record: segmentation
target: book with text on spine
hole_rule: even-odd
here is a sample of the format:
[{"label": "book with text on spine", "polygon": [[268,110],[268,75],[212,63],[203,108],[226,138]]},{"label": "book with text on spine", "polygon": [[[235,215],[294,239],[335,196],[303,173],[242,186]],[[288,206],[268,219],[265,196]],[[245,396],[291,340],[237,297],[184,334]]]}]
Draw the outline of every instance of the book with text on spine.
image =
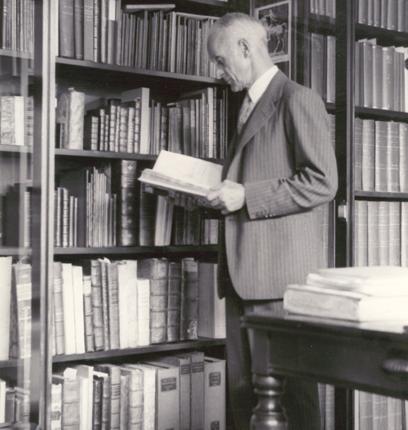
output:
[{"label": "book with text on spine", "polygon": [[152,169],[144,169],[139,179],[141,182],[154,188],[170,191],[174,191],[198,197],[204,197],[198,202],[205,206],[207,202],[205,198],[209,191],[219,186],[221,182],[222,165],[189,156],[162,150],[159,155]]}]

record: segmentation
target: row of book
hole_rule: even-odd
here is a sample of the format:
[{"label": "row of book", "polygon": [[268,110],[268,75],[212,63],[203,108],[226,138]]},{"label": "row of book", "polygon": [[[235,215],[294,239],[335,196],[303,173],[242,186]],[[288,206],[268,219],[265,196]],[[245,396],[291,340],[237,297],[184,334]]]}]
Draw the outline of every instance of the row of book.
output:
[{"label": "row of book", "polygon": [[311,45],[310,78],[310,85],[326,102],[335,103],[335,70],[336,64],[336,40],[334,36],[327,36],[315,33],[311,33]]},{"label": "row of book", "polygon": [[177,101],[168,103],[155,100],[151,97],[150,88],[143,87],[132,90],[125,91],[117,98],[99,99],[85,105],[86,94],[70,88],[59,95],[57,109],[57,147],[66,149],[104,151],[146,154],[158,154],[162,148],[198,157],[223,158],[226,151],[227,134],[226,121],[227,97],[225,89],[211,87],[184,94]]},{"label": "row of book", "polygon": [[214,77],[216,76],[215,66],[210,63],[206,47],[206,40],[212,25],[217,18],[213,17],[169,11],[168,5],[158,6],[154,10],[126,7],[122,10],[120,0],[101,1],[85,0],[59,0],[59,56],[97,62],[121,65],[145,69]]},{"label": "row of book", "polygon": [[327,16],[331,18],[335,18],[336,16],[336,0],[310,0],[310,12],[314,14],[319,15]]},{"label": "row of book", "polygon": [[23,0],[19,1],[13,0],[3,0],[0,12],[0,24],[1,28],[0,35],[0,45],[1,49],[10,50],[18,52],[23,52],[33,54],[34,52],[34,10],[35,0]]},{"label": "row of book", "polygon": [[55,197],[55,245],[60,247],[81,246],[93,247],[108,246],[151,246],[213,244],[218,243],[218,220],[206,218],[199,210],[188,210],[174,205],[183,203],[168,197],[144,192],[138,180],[140,173],[138,162],[134,160],[119,160],[119,161],[90,168],[77,167],[73,170],[60,171],[57,179],[58,185]]},{"label": "row of book", "polygon": [[408,31],[408,6],[405,0],[358,0],[358,12],[357,19],[359,23],[391,30],[404,32]]},{"label": "row of book", "polygon": [[407,409],[408,403],[402,400],[361,391],[356,391],[354,395],[354,412],[355,416],[358,421],[360,430],[371,430],[375,428],[381,430],[402,430],[407,428],[408,421],[407,417],[408,407]]},{"label": "row of book", "polygon": [[404,64],[408,58],[408,48],[390,46],[384,47],[377,44],[376,39],[365,39],[356,43],[355,56],[355,105],[363,107],[408,112],[408,70]]},{"label": "row of book", "polygon": [[371,191],[408,192],[408,177],[407,173],[408,165],[408,124],[389,121],[379,121],[356,118],[355,123],[354,152],[354,177],[356,190]]},{"label": "row of book", "polygon": [[30,409],[29,394],[29,390],[16,386],[9,385],[4,379],[0,379],[0,423],[16,423],[21,424],[29,422]]},{"label": "row of book", "polygon": [[204,356],[204,353],[196,351],[177,355],[164,356],[157,359],[129,364],[99,364],[94,366],[82,365],[66,368],[61,372],[53,375],[52,383],[51,428],[56,430],[70,428],[92,429],[164,430],[169,429],[192,430],[209,430],[213,429],[226,430],[225,417],[225,360]]},{"label": "row of book", "polygon": [[75,354],[104,350],[132,348],[153,344],[197,339],[198,337],[217,338],[225,338],[225,303],[217,297],[216,264],[199,262],[191,258],[184,258],[180,261],[170,261],[165,258],[156,258],[137,260],[110,261],[107,257],[83,262],[81,266],[58,262],[54,262],[53,307],[53,341],[55,354]]},{"label": "row of book", "polygon": [[33,141],[34,119],[33,97],[31,96],[27,97],[14,95],[0,96],[0,144],[6,145],[27,146],[32,146]]},{"label": "row of book", "polygon": [[355,234],[354,251],[355,255],[354,264],[358,266],[373,265],[397,265],[408,266],[408,206],[407,202],[374,201],[367,201],[359,200],[355,202]]},{"label": "row of book", "polygon": [[110,163],[103,166],[86,168],[81,170],[67,171],[62,175],[59,182],[61,186],[56,188],[55,197],[55,212],[54,216],[55,234],[55,245],[64,247],[73,246],[89,246],[93,247],[116,246],[117,242],[117,222],[118,210],[117,193],[113,192],[111,183],[112,175]]}]

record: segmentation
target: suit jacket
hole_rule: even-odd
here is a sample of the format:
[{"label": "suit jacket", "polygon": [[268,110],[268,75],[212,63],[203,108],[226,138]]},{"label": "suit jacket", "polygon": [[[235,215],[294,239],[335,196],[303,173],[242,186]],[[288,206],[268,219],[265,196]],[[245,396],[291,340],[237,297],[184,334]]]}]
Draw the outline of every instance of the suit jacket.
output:
[{"label": "suit jacket", "polygon": [[[220,273],[226,270],[225,261],[226,256],[229,275],[234,288],[240,297],[247,300],[282,298],[287,283],[304,283],[307,273],[321,267],[323,254],[322,237],[322,212],[318,206],[333,199],[337,189],[337,169],[334,151],[330,141],[328,118],[324,105],[319,96],[309,89],[289,80],[282,72],[278,72],[255,107],[239,135],[233,137],[223,170],[223,178],[243,184],[245,188],[246,204],[242,209],[225,217],[225,236],[221,238]],[[226,295],[220,279],[220,296]]]}]

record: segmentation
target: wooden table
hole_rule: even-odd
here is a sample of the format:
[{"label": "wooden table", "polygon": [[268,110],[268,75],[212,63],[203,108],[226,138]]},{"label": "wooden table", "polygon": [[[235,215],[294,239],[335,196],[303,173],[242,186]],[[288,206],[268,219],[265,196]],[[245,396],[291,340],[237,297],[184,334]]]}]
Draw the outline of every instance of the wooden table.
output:
[{"label": "wooden table", "polygon": [[251,420],[251,430],[279,430],[286,429],[286,422],[280,403],[284,376],[296,376],[334,385],[343,389],[336,400],[336,430],[351,429],[352,422],[350,410],[352,405],[349,389],[357,389],[400,398],[408,399],[408,329],[401,323],[351,323],[337,320],[319,319],[290,315],[283,312],[251,315],[243,318],[242,323],[248,330],[253,342],[252,361],[254,388],[258,401]]}]

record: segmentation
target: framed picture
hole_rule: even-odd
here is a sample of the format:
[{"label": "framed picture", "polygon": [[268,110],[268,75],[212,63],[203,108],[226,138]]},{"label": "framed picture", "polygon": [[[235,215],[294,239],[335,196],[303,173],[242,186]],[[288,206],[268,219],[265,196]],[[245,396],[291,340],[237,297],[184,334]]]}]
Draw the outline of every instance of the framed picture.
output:
[{"label": "framed picture", "polygon": [[291,47],[292,43],[291,39],[292,31],[292,4],[291,0],[281,0],[283,1],[270,2],[261,6],[252,8],[252,13],[255,18],[259,19],[266,29],[268,34],[268,49],[272,59],[276,63],[288,62],[290,66],[291,54]]}]

